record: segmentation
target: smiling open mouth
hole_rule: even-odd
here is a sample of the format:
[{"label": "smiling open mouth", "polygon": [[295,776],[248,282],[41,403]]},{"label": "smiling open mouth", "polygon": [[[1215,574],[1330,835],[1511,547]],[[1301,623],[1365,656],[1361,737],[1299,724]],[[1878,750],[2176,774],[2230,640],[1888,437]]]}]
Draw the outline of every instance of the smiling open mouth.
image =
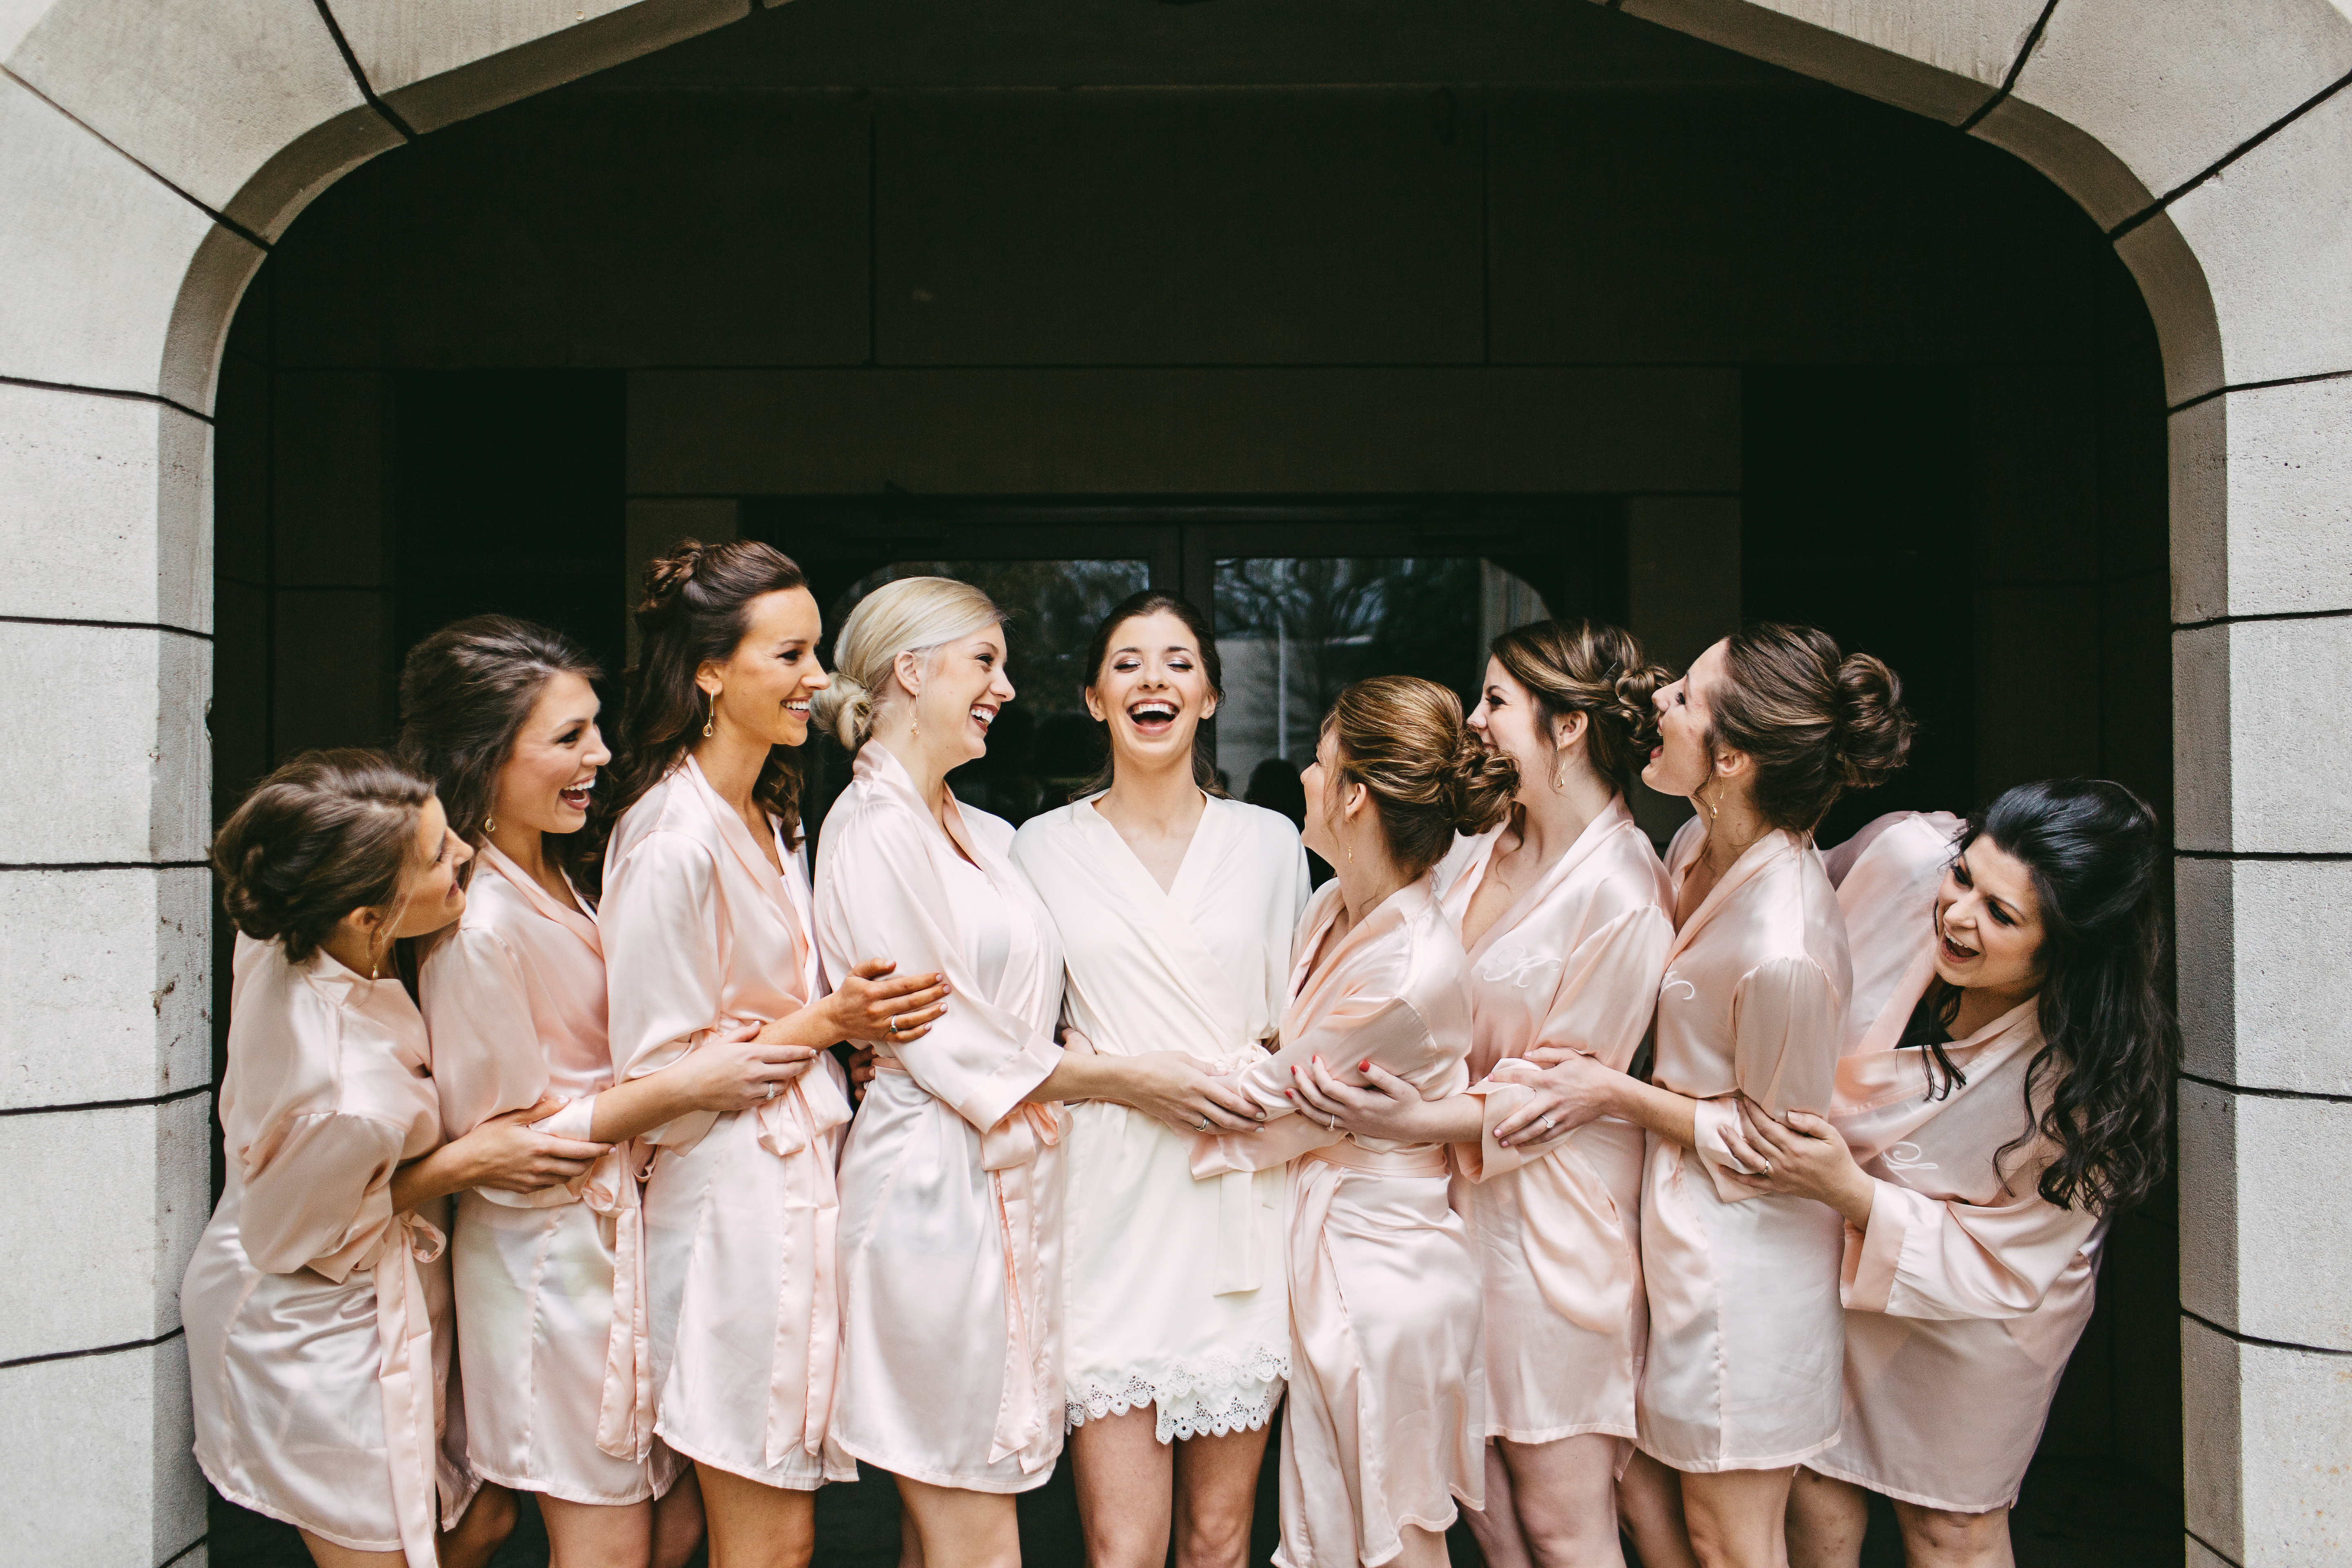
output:
[{"label": "smiling open mouth", "polygon": [[1143,734],[1154,736],[1164,733],[1172,727],[1178,716],[1178,706],[1171,700],[1155,698],[1142,700],[1129,706],[1127,712],[1131,723]]},{"label": "smiling open mouth", "polygon": [[807,718],[811,710],[811,700],[804,698],[785,700],[782,705],[785,711],[803,719]]},{"label": "smiling open mouth", "polygon": [[998,711],[995,706],[984,704],[974,704],[970,711],[972,720],[979,724],[983,733],[987,731]]},{"label": "smiling open mouth", "polygon": [[1939,952],[1947,961],[1956,964],[1970,962],[1980,955],[1978,951],[1955,941],[1945,929],[1939,915],[1937,924]]},{"label": "smiling open mouth", "polygon": [[596,780],[593,776],[587,780],[569,786],[560,792],[560,797],[566,805],[584,813],[588,808],[590,795],[594,787]]}]

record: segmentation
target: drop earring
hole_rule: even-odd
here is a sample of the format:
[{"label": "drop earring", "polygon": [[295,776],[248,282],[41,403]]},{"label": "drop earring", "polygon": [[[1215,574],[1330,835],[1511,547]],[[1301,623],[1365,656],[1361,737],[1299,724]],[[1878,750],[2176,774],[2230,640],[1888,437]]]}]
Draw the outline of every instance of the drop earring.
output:
[{"label": "drop earring", "polygon": [[486,837],[495,834],[496,826],[494,814],[486,814],[483,830]]},{"label": "drop earring", "polygon": [[702,736],[707,739],[712,737],[714,732],[716,714],[716,705],[719,699],[719,693],[712,693],[709,697],[709,705],[706,721],[701,731]]}]

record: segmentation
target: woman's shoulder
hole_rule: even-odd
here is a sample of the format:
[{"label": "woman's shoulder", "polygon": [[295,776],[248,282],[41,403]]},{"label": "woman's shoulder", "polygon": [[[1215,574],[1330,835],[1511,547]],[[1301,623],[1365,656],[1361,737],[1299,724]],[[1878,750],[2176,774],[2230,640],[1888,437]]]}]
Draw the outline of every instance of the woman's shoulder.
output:
[{"label": "woman's shoulder", "polygon": [[[1042,811],[1028,818],[1011,833],[1012,852],[1016,859],[1030,850],[1066,840],[1081,826],[1076,816],[1081,810],[1091,811],[1090,797]],[[969,805],[961,806],[968,819],[989,815]]]}]

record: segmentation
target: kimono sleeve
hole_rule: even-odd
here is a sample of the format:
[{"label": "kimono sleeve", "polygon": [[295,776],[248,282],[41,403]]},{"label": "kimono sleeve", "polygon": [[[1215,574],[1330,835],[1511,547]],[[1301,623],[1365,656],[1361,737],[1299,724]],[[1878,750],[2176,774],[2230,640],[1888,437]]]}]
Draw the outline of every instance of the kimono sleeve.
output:
[{"label": "kimono sleeve", "polygon": [[1844,1005],[1826,973],[1811,959],[1801,955],[1769,959],[1741,978],[1733,999],[1734,1070],[1738,1091],[1773,1117],[1783,1119],[1791,1109],[1824,1115],[1829,1109],[1842,1037]]},{"label": "kimono sleeve", "polygon": [[2098,1229],[2097,1217],[2050,1204],[2034,1192],[2014,1204],[1995,1206],[1941,1200],[1885,1180],[1877,1180],[1866,1232],[1847,1227],[1841,1294],[1846,1308],[1914,1319],[1999,1319],[2022,1316],[2038,1307],[2051,1286]]},{"label": "kimono sleeve", "polygon": [[[1574,1049],[1622,1072],[1631,1062],[1649,1027],[1674,931],[1668,915],[1654,903],[1627,910],[1580,942],[1564,963],[1552,1004],[1530,1047],[1554,1046]],[[1528,1080],[1540,1070],[1520,1058],[1511,1058],[1467,1091],[1483,1099],[1480,1144],[1456,1146],[1460,1165],[1472,1180],[1486,1180],[1555,1152],[1574,1131],[1571,1128],[1543,1142],[1507,1147],[1495,1142],[1495,1129],[1534,1093]]]},{"label": "kimono sleeve", "polygon": [[1328,1071],[1345,1083],[1359,1087],[1369,1080],[1359,1066],[1369,1059],[1425,1091],[1460,1066],[1457,1060],[1439,1058],[1430,1048],[1430,1030],[1419,1012],[1406,999],[1375,997],[1346,998],[1282,1044],[1279,1050],[1223,1079],[1265,1112],[1266,1120],[1255,1133],[1191,1133],[1192,1174],[1198,1179],[1230,1172],[1272,1168],[1308,1151],[1338,1142],[1348,1137],[1300,1113],[1286,1095],[1294,1068],[1303,1071],[1311,1058],[1320,1056]]},{"label": "kimono sleeve", "polygon": [[466,1134],[488,1118],[534,1105],[547,1087],[550,1076],[530,1010],[522,969],[510,949],[492,931],[461,928],[433,950],[424,967],[419,985],[421,1007],[433,1044],[433,1071],[445,1131],[451,1139]]},{"label": "kimono sleeve", "polygon": [[[715,867],[707,850],[681,833],[656,831],[635,845],[608,880],[608,893],[598,917],[607,963],[610,1043],[617,1081],[627,1081],[671,1067],[710,1036],[720,1021],[724,929]],[[696,1110],[639,1135],[646,1143],[690,1146],[716,1121],[716,1112]]]},{"label": "kimono sleeve", "polygon": [[845,975],[856,963],[878,957],[894,963],[898,974],[944,973],[952,989],[945,1013],[921,1037],[891,1047],[892,1053],[922,1089],[950,1107],[979,1131],[994,1127],[1053,1072],[1064,1051],[1029,1022],[990,1001],[965,959],[965,943],[940,918],[950,903],[915,831],[927,826],[877,812],[846,825],[838,843],[827,838],[818,924],[826,969]]},{"label": "kimono sleeve", "polygon": [[405,1142],[404,1130],[385,1121],[340,1111],[289,1116],[258,1156],[249,1154],[238,1221],[239,1239],[253,1266],[266,1273],[287,1274],[309,1268],[339,1283],[379,1247],[394,1218],[389,1188]]}]

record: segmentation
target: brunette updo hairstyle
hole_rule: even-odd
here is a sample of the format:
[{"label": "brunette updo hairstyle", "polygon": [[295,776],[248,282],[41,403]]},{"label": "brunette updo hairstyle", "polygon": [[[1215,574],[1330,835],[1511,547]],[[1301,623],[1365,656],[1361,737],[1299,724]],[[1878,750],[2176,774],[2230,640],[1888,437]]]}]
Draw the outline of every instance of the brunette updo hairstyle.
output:
[{"label": "brunette updo hairstyle", "polygon": [[[740,540],[708,545],[690,539],[647,563],[635,620],[641,636],[640,658],[626,677],[629,702],[608,790],[601,788],[579,868],[600,885],[602,850],[619,817],[686,759],[709,719],[711,703],[695,681],[701,663],[729,660],[746,636],[750,604],[766,594],[806,587],[805,575],[793,560],[762,541]],[[786,844],[797,845],[802,774],[798,760],[783,748],[772,746],[753,786],[753,800],[780,823]]]},{"label": "brunette updo hairstyle", "polygon": [[[1217,644],[1205,616],[1188,600],[1163,591],[1149,589],[1134,594],[1113,607],[1098,625],[1088,646],[1085,667],[1088,690],[1099,680],[1118,630],[1129,621],[1162,613],[1176,617],[1195,638],[1211,698],[1222,702],[1222,664]],[[1218,782],[1214,761],[1204,734],[1196,731],[1193,752],[1194,784],[1213,798],[1231,798]],[[1097,773],[1068,796],[1074,801],[1108,790],[1114,782],[1115,763],[1108,752]]]},{"label": "brunette updo hairstyle", "polygon": [[[496,775],[511,754],[516,739],[553,676],[568,672],[593,683],[603,679],[603,671],[581,646],[559,631],[513,617],[488,614],[452,623],[416,645],[404,660],[400,683],[402,726],[396,755],[404,765],[434,782],[453,831],[478,849],[485,840],[494,802]],[[567,871],[574,870],[582,834],[547,835],[544,850]]]},{"label": "brunette updo hairstyle", "polygon": [[388,909],[399,896],[405,870],[415,860],[420,815],[435,792],[425,779],[377,751],[339,749],[304,752],[280,766],[247,794],[214,840],[210,861],[222,884],[222,908],[239,932],[258,941],[278,941],[290,963],[306,963],[354,909]]},{"label": "brunette updo hairstyle", "polygon": [[2044,973],[2037,1006],[2044,1044],[2028,1067],[2024,1110],[2060,1152],[2038,1176],[2039,1194],[2053,1205],[2107,1216],[2149,1196],[2164,1174],[2179,1046],[2178,1029],[2159,981],[2165,936],[2158,893],[2168,851],[2154,809],[2129,789],[2107,780],[2069,779],[2017,785],[1970,819],[1958,849],[1982,837],[2026,867],[2039,904]]},{"label": "brunette updo hairstyle", "polygon": [[1550,746],[1557,723],[1575,713],[1586,714],[1585,753],[1594,771],[1628,796],[1656,740],[1655,690],[1672,679],[1669,671],[1646,662],[1640,642],[1624,628],[1581,619],[1569,623],[1551,618],[1507,631],[1490,644],[1490,653],[1535,700],[1547,748]]},{"label": "brunette updo hairstyle", "polygon": [[1900,679],[1884,661],[1865,654],[1844,655],[1834,639],[1816,627],[1759,622],[1726,638],[1726,679],[1705,694],[1716,740],[1750,757],[1755,764],[1754,801],[1769,826],[1809,834],[1844,791],[1879,784],[1900,767],[1907,755],[1915,725],[1902,703]]},{"label": "brunette updo hairstyle", "polygon": [[1485,831],[1507,812],[1519,783],[1517,766],[1507,755],[1486,750],[1465,724],[1460,701],[1451,690],[1418,677],[1387,676],[1358,681],[1342,690],[1325,723],[1335,742],[1337,781],[1367,787],[1391,858],[1414,879],[1425,873],[1448,851],[1455,834]]},{"label": "brunette updo hairstyle", "polygon": [[814,716],[853,756],[870,737],[880,712],[903,697],[893,677],[897,658],[902,652],[928,656],[944,644],[1003,623],[1005,613],[980,588],[959,580],[934,576],[914,576],[891,581],[867,594],[849,614],[835,639],[833,684],[814,699]]}]

